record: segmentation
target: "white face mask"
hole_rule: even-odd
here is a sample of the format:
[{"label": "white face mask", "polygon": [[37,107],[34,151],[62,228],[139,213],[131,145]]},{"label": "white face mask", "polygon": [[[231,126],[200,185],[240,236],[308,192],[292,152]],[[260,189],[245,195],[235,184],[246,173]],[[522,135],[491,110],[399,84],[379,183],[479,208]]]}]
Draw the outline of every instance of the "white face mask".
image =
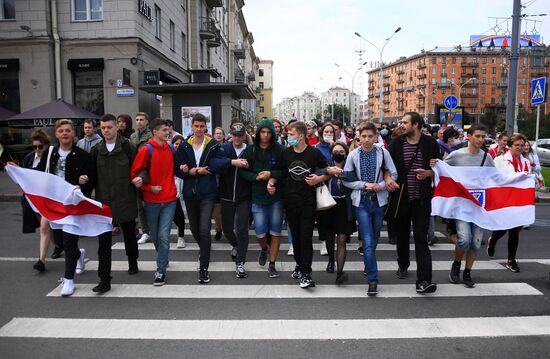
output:
[{"label": "white face mask", "polygon": [[324,142],[329,143],[333,141],[333,136],[323,136],[323,140]]},{"label": "white face mask", "polygon": [[461,145],[461,140],[459,139],[453,139],[452,141],[452,145],[455,146],[459,145],[460,143]]}]

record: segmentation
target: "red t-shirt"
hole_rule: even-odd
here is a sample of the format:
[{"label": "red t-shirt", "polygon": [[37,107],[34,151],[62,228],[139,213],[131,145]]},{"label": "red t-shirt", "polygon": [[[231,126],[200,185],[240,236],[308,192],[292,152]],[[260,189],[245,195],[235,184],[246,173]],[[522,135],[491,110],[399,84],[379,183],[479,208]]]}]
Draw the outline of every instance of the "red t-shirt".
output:
[{"label": "red t-shirt", "polygon": [[307,140],[307,144],[311,146],[313,146],[319,143],[319,138],[317,136],[311,137],[307,137],[306,135]]}]

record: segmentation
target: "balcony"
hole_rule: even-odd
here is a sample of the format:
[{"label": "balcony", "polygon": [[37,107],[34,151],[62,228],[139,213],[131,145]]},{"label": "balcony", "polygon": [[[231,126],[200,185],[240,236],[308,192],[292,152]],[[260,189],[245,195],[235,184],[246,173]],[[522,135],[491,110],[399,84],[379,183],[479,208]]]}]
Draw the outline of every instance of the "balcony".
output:
[{"label": "balcony", "polygon": [[384,90],[383,93],[383,95],[389,95],[390,94],[390,90]]},{"label": "balcony", "polygon": [[374,94],[369,94],[368,97],[370,99],[374,98]]},{"label": "balcony", "polygon": [[261,93],[262,92],[262,88],[261,88],[258,86],[255,87],[255,92],[257,93]]},{"label": "balcony", "polygon": [[422,84],[418,84],[417,87],[420,88],[425,88],[426,86],[426,84],[424,83],[420,83]]},{"label": "balcony", "polygon": [[418,77],[417,75],[418,79],[422,79],[426,78],[427,75],[425,73],[421,73],[423,74],[419,74]]},{"label": "balcony", "polygon": [[472,73],[466,72],[467,73],[462,73],[461,72],[460,77],[467,78],[476,77],[477,75],[476,73]]},{"label": "balcony", "polygon": [[215,38],[219,34],[219,30],[217,28],[214,20],[207,17],[202,17],[200,26],[199,35],[202,41],[203,40],[207,40]]},{"label": "balcony", "polygon": [[426,68],[426,64],[424,63],[420,63],[417,67],[418,69],[422,69]]},{"label": "balcony", "polygon": [[398,103],[401,102],[405,101],[406,100],[402,97],[398,97],[400,98],[397,98]]},{"label": "balcony", "polygon": [[398,79],[396,82],[399,84],[404,83],[404,80],[402,79]]},{"label": "balcony", "polygon": [[384,99],[383,102],[385,104],[389,104],[390,102],[390,100],[388,99]]},{"label": "balcony", "polygon": [[251,82],[256,80],[255,72],[254,71],[250,71],[247,76],[248,81]]},{"label": "balcony", "polygon": [[446,83],[440,82],[438,84],[437,82],[437,87],[442,88],[447,88],[451,87],[451,83],[449,82],[444,82]]},{"label": "balcony", "polygon": [[506,88],[508,87],[508,83],[506,82],[499,82],[497,85],[497,87],[502,88]]},{"label": "balcony", "polygon": [[399,111],[404,111],[404,106],[398,106],[397,109]]},{"label": "balcony", "polygon": [[241,44],[235,44],[233,51],[234,56],[238,59],[245,59],[246,57],[245,49],[243,45]]},{"label": "balcony", "polygon": [[390,112],[390,109],[386,107],[383,109],[383,111],[384,113],[389,112]]},{"label": "balcony", "polygon": [[466,63],[462,63],[461,66],[464,67],[478,67],[478,63],[476,62],[472,62],[468,63],[468,62]]},{"label": "balcony", "polygon": [[536,78],[546,76],[546,72],[544,68],[540,68],[536,69],[532,68],[530,72],[530,76],[533,78]]},{"label": "balcony", "polygon": [[420,98],[425,98],[425,95],[423,93],[419,93],[418,95],[417,93],[417,97]]},{"label": "balcony", "polygon": [[369,91],[373,91],[374,90],[374,86],[369,86],[368,89]]},{"label": "balcony", "polygon": [[403,74],[406,72],[403,70],[398,70],[395,72],[399,75]]},{"label": "balcony", "polygon": [[383,77],[385,79],[390,78],[390,74],[386,72]]},{"label": "balcony", "polygon": [[207,6],[209,6],[211,8],[219,7],[223,7],[223,0],[205,0]]},{"label": "balcony", "polygon": [[405,90],[408,92],[412,92],[414,90],[414,86],[408,86],[404,88],[406,89]]},{"label": "balcony", "polygon": [[212,48],[221,46],[221,35],[219,30],[217,30],[217,34],[216,37],[212,38],[207,40],[206,43],[209,48]]},{"label": "balcony", "polygon": [[421,103],[417,105],[418,108],[423,109],[425,108],[425,104],[423,103]]},{"label": "balcony", "polygon": [[396,90],[399,94],[400,93],[404,92],[404,88],[402,86],[401,88],[397,88]]},{"label": "balcony", "polygon": [[465,98],[474,98],[478,97],[478,94],[466,93],[460,95],[462,96],[460,97]]},{"label": "balcony", "polygon": [[478,86],[478,83],[475,81],[470,81],[470,82],[462,84],[461,85],[462,87],[467,88],[473,88]]},{"label": "balcony", "polygon": [[374,79],[369,79],[368,82],[370,83],[374,83]]}]

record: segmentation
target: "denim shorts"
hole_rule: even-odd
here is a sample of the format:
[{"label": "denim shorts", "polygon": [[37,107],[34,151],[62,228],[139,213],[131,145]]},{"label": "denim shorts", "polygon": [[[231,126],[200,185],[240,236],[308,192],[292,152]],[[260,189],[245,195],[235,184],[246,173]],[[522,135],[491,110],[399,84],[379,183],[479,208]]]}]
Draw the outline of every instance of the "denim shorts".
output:
[{"label": "denim shorts", "polygon": [[475,253],[479,253],[484,230],[478,226],[473,223],[462,221],[457,219],[456,222],[457,237],[457,241],[456,246],[461,249],[465,251],[471,251]]},{"label": "denim shorts", "polygon": [[282,231],[283,211],[283,201],[281,200],[270,205],[252,204],[252,211],[254,222],[256,237],[261,238],[265,237],[268,231],[271,235],[280,236]]}]

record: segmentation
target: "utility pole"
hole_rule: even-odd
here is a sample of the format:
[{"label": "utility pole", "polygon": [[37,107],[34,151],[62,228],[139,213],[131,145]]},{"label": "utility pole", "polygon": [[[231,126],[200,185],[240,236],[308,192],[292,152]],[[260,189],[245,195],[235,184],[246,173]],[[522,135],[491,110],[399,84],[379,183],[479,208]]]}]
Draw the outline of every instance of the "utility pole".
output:
[{"label": "utility pole", "polygon": [[509,73],[508,86],[508,93],[506,109],[506,131],[509,135],[515,132],[517,118],[515,118],[515,101],[516,103],[517,90],[519,55],[519,39],[520,31],[521,9],[521,0],[513,0],[512,31],[512,38]]}]

